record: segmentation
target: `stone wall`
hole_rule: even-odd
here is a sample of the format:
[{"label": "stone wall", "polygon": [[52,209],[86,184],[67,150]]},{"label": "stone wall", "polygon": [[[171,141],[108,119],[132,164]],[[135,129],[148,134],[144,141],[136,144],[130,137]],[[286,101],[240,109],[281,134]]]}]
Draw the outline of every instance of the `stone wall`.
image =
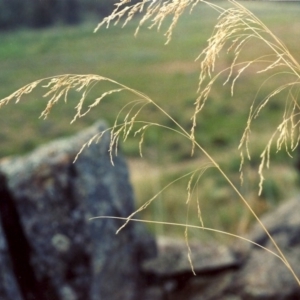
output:
[{"label": "stone wall", "polygon": [[[190,244],[192,252],[192,259],[196,275],[193,275],[187,255],[188,251],[185,241],[160,238],[157,240],[158,250],[158,256],[143,263],[143,270],[148,280],[148,293],[145,299],[168,300],[272,300],[293,300],[300,299],[300,287],[290,271],[278,257],[261,248],[243,241],[236,240],[233,245],[225,246],[215,242],[204,243],[195,241]],[[286,202],[273,211],[264,216],[262,220],[285,255],[296,274],[300,279],[300,199],[299,197]],[[259,225],[255,225],[248,235],[249,239],[277,253],[270,240]]]},{"label": "stone wall", "polygon": [[7,300],[55,299],[59,300],[140,299],[145,282],[142,277],[140,268],[142,261],[155,255],[155,242],[141,224],[131,223],[116,236],[115,232],[123,223],[119,220],[105,219],[89,221],[90,217],[107,215],[112,216],[127,217],[134,209],[134,199],[125,162],[121,155],[114,157],[114,166],[112,166],[108,152],[109,140],[109,133],[105,134],[99,143],[94,143],[82,152],[74,165],[73,160],[83,144],[93,136],[106,128],[103,123],[99,123],[73,137],[52,142],[25,156],[2,159],[0,163],[0,266],[1,270],[0,289],[0,299]]},{"label": "stone wall", "polygon": [[[0,299],[7,300],[167,300],[220,300],[291,300],[300,299],[300,287],[288,269],[279,258],[256,246],[237,240],[233,245],[225,246],[215,242],[191,242],[192,259],[196,277],[192,272],[187,256],[188,250],[185,242],[178,239],[159,238],[155,241],[146,231],[142,224],[131,222],[116,236],[116,231],[124,222],[114,219],[100,219],[89,221],[90,216],[108,216],[127,217],[134,209],[134,198],[125,161],[120,154],[114,158],[114,167],[111,163],[108,151],[110,138],[107,132],[99,142],[85,149],[74,165],[73,160],[83,144],[93,136],[107,128],[100,122],[73,137],[52,142],[39,148],[26,156],[1,159],[0,165]],[[286,202],[274,211],[261,219],[285,254],[298,277],[300,277],[300,197]],[[271,250],[276,251],[266,235],[258,225],[250,231],[248,238]]]}]

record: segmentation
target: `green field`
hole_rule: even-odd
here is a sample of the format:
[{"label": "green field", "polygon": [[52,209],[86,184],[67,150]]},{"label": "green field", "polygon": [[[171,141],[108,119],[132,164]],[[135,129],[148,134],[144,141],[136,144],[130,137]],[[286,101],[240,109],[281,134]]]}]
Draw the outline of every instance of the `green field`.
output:
[{"label": "green field", "polygon": [[[87,23],[78,27],[56,27],[46,30],[32,31],[28,30],[0,33],[0,99],[24,85],[40,78],[66,73],[79,74],[97,74],[114,79],[128,86],[141,91],[157,102],[181,124],[186,128],[190,128],[199,75],[199,62],[194,61],[205,46],[216,22],[217,14],[201,4],[192,15],[186,14],[179,21],[170,44],[165,45],[164,26],[159,33],[144,26],[136,38],[133,34],[138,20],[134,20],[123,29],[119,26],[92,32],[96,24]],[[83,118],[70,125],[79,95],[71,93],[67,104],[59,103],[46,121],[38,118],[46,103],[42,90],[38,89],[16,105],[11,103],[0,110],[0,157],[26,153],[40,144],[58,137],[69,135],[103,118],[111,125],[118,111],[132,97],[127,94],[116,94],[107,98],[102,105]],[[218,82],[198,120],[197,139],[213,155],[238,186],[239,157],[237,147],[247,119],[249,106],[264,79],[249,70],[239,78],[234,98],[230,97],[230,87]],[[203,163],[202,155],[197,152],[194,159],[190,158],[190,144],[176,135],[163,130],[153,129],[146,133],[144,148],[145,166],[136,163],[138,156],[138,141],[132,137],[121,147],[135,169],[133,179],[138,203],[142,203],[166,184]],[[262,198],[257,198],[257,169],[260,154],[268,138],[281,120],[285,102],[281,95],[277,95],[253,128],[252,160],[247,169],[246,176],[247,182],[241,189],[260,214],[296,192],[297,175],[293,167],[293,161],[283,152],[273,156],[273,160]],[[222,178],[214,170],[210,170],[201,179],[198,192],[205,224],[234,232],[242,232],[248,228],[251,218]],[[300,5],[296,3],[251,3],[246,3],[286,44],[296,59],[300,61],[299,43],[300,33]],[[187,180],[183,181],[169,188],[144,214],[144,218],[180,222],[186,222],[185,203]],[[142,118],[169,126],[174,125],[156,110],[150,107],[141,114]],[[261,88],[260,95],[265,95],[281,83],[275,77]],[[246,47],[245,57],[257,56],[263,49],[259,43]],[[179,233],[171,227],[153,226],[156,233]],[[230,66],[232,56],[223,54],[222,67]],[[101,86],[90,94],[91,99],[102,92]],[[191,208],[190,221],[193,225],[197,222]]]}]

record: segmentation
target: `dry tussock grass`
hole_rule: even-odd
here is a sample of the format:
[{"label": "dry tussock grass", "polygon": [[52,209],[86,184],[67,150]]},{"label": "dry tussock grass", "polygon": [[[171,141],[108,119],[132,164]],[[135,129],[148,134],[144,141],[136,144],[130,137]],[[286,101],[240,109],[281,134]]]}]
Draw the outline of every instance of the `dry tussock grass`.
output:
[{"label": "dry tussock grass", "polygon": [[[156,103],[144,94],[108,78],[97,75],[75,75],[71,74],[56,76],[39,80],[27,85],[0,101],[0,107],[14,100],[18,103],[24,95],[28,94],[38,86],[42,86],[46,91],[44,97],[48,98],[48,103],[41,115],[42,118],[47,118],[53,106],[61,100],[67,101],[69,91],[74,90],[81,94],[72,122],[84,116],[96,106],[101,105],[101,101],[110,94],[128,91],[134,95],[137,99],[125,105],[121,111],[116,114],[116,120],[111,129],[111,142],[110,147],[111,159],[113,164],[113,153],[117,151],[117,146],[120,139],[126,140],[129,134],[134,130],[133,135],[140,135],[140,152],[142,156],[142,145],[145,132],[152,126],[163,126],[154,122],[147,122],[138,119],[140,111],[147,105],[153,105],[176,125],[178,133],[190,142],[192,155],[196,149],[205,155],[209,163],[177,179],[166,186],[135,212],[127,218],[125,223],[120,230],[132,219],[136,213],[148,207],[158,196],[165,189],[185,177],[190,177],[187,187],[187,198],[186,202],[188,209],[193,196],[196,192],[200,179],[208,168],[215,167],[219,171],[263,228],[277,249],[278,253],[271,252],[281,259],[286,266],[293,274],[299,285],[300,282],[284,255],[239,190],[231,181],[217,163],[195,138],[195,130],[197,130],[197,120],[217,79],[222,75],[226,74],[227,78],[223,84],[231,84],[231,93],[234,94],[234,88],[240,76],[252,65],[260,65],[261,69],[256,72],[269,74],[269,81],[274,76],[288,76],[291,80],[275,88],[263,99],[259,101],[255,98],[249,110],[249,117],[238,147],[241,152],[241,179],[245,158],[251,159],[251,154],[249,148],[252,124],[272,99],[277,95],[286,93],[285,104],[281,122],[274,131],[261,155],[261,162],[258,172],[260,177],[259,194],[262,190],[264,177],[263,173],[264,167],[269,167],[271,146],[274,142],[279,152],[283,147],[290,156],[299,143],[300,136],[299,125],[300,120],[298,100],[300,77],[300,67],[283,42],[279,40],[265,24],[241,4],[233,0],[229,0],[230,6],[224,8],[213,2],[197,0],[141,0],[134,4],[130,4],[130,0],[120,0],[115,6],[114,11],[97,26],[95,31],[104,26],[109,27],[111,23],[118,24],[122,19],[124,27],[136,14],[141,17],[136,34],[146,22],[150,23],[149,28],[154,28],[160,29],[163,23],[167,18],[171,20],[165,34],[167,43],[171,41],[173,31],[180,17],[188,8],[191,13],[200,2],[208,5],[219,13],[219,18],[206,47],[197,58],[200,63],[200,69],[198,95],[195,101],[194,113],[191,117],[192,127],[188,130],[184,128]],[[268,49],[267,53],[249,60],[244,60],[242,56],[244,47],[258,41],[264,43]],[[91,89],[101,82],[108,82],[114,85],[115,89],[108,89],[92,102],[84,112],[84,104]],[[234,54],[230,67],[217,72],[215,71],[221,51]],[[201,226],[194,226],[187,224],[175,224],[186,228],[185,234],[188,241],[188,227],[195,227],[219,232],[219,230],[208,228],[203,224],[199,202],[197,202],[198,215]],[[89,141],[83,148],[92,142],[100,139],[102,133]],[[138,129],[133,129],[134,125],[139,125]]]}]

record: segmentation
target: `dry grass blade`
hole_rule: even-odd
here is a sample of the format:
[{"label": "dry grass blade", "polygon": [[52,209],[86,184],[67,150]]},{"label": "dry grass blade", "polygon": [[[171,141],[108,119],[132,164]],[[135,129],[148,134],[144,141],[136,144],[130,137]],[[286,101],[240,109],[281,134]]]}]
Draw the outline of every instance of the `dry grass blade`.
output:
[{"label": "dry grass blade", "polygon": [[[223,234],[242,240],[258,247],[266,251],[275,256],[279,259],[286,265],[286,262],[282,259],[283,258],[271,250],[253,241],[243,237],[239,235],[237,235],[227,232],[221,230],[217,230],[217,229],[199,226],[194,225],[177,223],[158,221],[149,220],[141,219],[131,218],[130,221],[137,222],[149,223],[167,225],[172,226],[176,226],[188,228],[192,228],[209,231],[221,234]],[[116,219],[123,220],[127,222],[128,219],[123,217],[107,216],[96,216],[98,217],[93,217],[89,219],[91,220],[104,219]],[[118,233],[120,229],[118,229],[117,233]]]}]

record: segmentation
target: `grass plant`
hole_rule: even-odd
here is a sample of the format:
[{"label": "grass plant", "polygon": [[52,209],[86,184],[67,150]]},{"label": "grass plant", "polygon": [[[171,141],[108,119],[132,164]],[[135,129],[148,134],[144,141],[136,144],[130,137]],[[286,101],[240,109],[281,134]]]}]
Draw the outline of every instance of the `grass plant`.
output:
[{"label": "grass plant", "polygon": [[[283,150],[291,157],[300,141],[299,123],[299,108],[298,104],[300,69],[298,62],[285,45],[257,16],[240,3],[232,0],[222,3],[197,0],[187,0],[177,1],[173,0],[159,1],[143,0],[131,5],[129,0],[120,0],[116,5],[115,10],[98,25],[95,31],[123,21],[123,26],[134,22],[133,17],[140,16],[134,33],[139,34],[145,24],[152,28],[162,29],[168,23],[164,33],[167,45],[175,38],[175,27],[186,10],[199,13],[203,4],[212,9],[218,18],[211,36],[196,59],[200,66],[200,74],[198,80],[198,90],[194,101],[183,104],[190,114],[188,119],[181,116],[181,105],[180,101],[166,105],[129,86],[109,77],[91,74],[84,75],[70,74],[46,77],[25,85],[0,101],[0,108],[14,100],[18,103],[38,89],[46,90],[43,95],[48,101],[40,116],[46,119],[59,101],[68,102],[72,96],[78,98],[71,124],[84,117],[112,96],[121,101],[119,107],[114,108],[115,112],[112,125],[109,129],[111,133],[110,151],[112,164],[120,141],[126,142],[130,136],[138,137],[139,141],[137,146],[139,154],[143,156],[143,148],[147,136],[153,133],[162,132],[164,136],[176,134],[181,144],[187,145],[191,156],[201,157],[199,165],[169,180],[144,203],[126,219],[120,230],[131,221],[139,221],[183,227],[187,243],[188,254],[190,258],[188,242],[189,229],[194,228],[247,240],[240,235],[206,225],[204,200],[199,197],[199,192],[205,178],[216,178],[225,192],[213,195],[221,203],[227,198],[234,202],[239,199],[248,213],[247,218],[251,217],[263,228],[275,247],[276,252],[264,248],[282,261],[291,272],[300,285],[299,279],[283,253],[265,227],[253,207],[253,201],[244,197],[243,190],[252,175],[248,167],[253,156],[258,156],[258,171],[257,193],[263,195],[265,175],[269,168],[272,155]],[[236,178],[230,178],[222,164],[221,153],[217,151],[209,151],[202,142],[201,132],[210,119],[203,121],[202,117],[213,98],[214,90],[224,85],[224,92],[234,97],[240,81],[245,81],[245,76],[250,73],[259,76],[261,84],[257,88],[257,92],[251,100],[237,99],[233,109],[227,111],[225,106],[215,113],[227,113],[232,115],[221,128],[226,132],[225,125],[232,121],[235,129],[234,116],[244,119],[244,130],[238,129],[241,137],[238,147],[240,158],[239,169],[242,188]],[[185,198],[179,200],[185,203],[186,211],[184,222],[167,222],[156,220],[142,220],[134,218],[136,214],[143,211],[159,199],[168,188],[175,186],[180,182],[185,186]],[[275,127],[267,129],[271,134],[266,139],[258,155],[252,147],[253,132],[258,131],[266,109],[271,106],[277,108]],[[198,225],[190,224],[189,219],[192,212],[196,212]],[[93,138],[83,146],[82,150],[91,143],[101,139],[102,133]],[[260,49],[259,53],[252,53],[248,48],[253,44]],[[280,85],[270,88],[270,82],[279,77]],[[224,132],[214,142],[221,147]],[[93,94],[96,87],[99,95]],[[120,93],[125,95],[122,101]],[[245,108],[248,104],[248,109],[245,114]],[[228,138],[233,134],[229,131]],[[139,54],[145,57],[147,53]]]}]

